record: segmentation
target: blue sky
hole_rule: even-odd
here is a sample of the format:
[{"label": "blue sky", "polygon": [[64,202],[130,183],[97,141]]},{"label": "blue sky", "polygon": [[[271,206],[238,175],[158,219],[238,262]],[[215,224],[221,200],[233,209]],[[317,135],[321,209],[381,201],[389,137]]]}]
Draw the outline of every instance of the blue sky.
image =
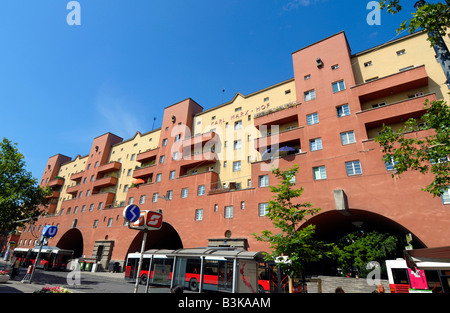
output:
[{"label": "blue sky", "polygon": [[128,140],[138,131],[143,133],[152,130],[154,116],[156,129],[161,125],[163,108],[190,97],[207,109],[231,100],[236,93],[248,94],[293,77],[292,52],[340,31],[345,30],[353,54],[395,38],[397,26],[413,12],[414,1],[403,0],[405,10],[396,15],[381,12],[381,25],[369,26],[366,19],[370,11],[366,7],[370,0],[162,0],[78,0],[81,7],[81,25],[69,26],[65,19],[70,12],[66,7],[70,0],[1,0],[0,5],[0,38],[1,42],[0,75],[0,138],[5,137],[17,143],[19,150],[24,154],[28,169],[39,181],[49,157],[59,153],[75,158],[77,154],[86,155],[89,151],[93,138],[109,131]]}]

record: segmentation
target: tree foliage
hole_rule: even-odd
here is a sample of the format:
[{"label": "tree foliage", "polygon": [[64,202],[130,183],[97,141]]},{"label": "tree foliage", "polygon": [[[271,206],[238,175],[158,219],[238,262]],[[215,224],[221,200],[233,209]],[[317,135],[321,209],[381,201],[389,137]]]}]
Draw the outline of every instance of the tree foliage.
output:
[{"label": "tree foliage", "polygon": [[419,137],[417,132],[419,121],[415,119],[409,119],[402,128],[396,131],[389,126],[383,125],[383,130],[375,139],[380,145],[384,154],[383,159],[386,163],[394,163],[394,172],[392,176],[398,176],[406,171],[415,170],[423,174],[430,173],[434,176],[434,180],[427,186],[421,190],[431,193],[434,196],[440,196],[450,187],[450,164],[449,160],[450,150],[450,108],[444,100],[430,102],[427,100],[425,104],[427,111],[420,119],[421,130],[434,130],[434,134],[424,137]]},{"label": "tree foliage", "polygon": [[19,226],[23,226],[25,223],[17,221],[37,218],[42,212],[41,204],[45,203],[46,197],[50,192],[39,187],[36,179],[32,177],[31,173],[26,171],[24,157],[18,150],[15,144],[11,143],[8,139],[4,138],[0,144],[0,234],[5,234]]},{"label": "tree foliage", "polygon": [[305,264],[310,262],[317,261],[327,256],[331,256],[331,244],[326,244],[314,239],[315,229],[315,225],[309,225],[299,229],[302,223],[306,221],[308,217],[312,216],[320,212],[320,208],[313,208],[312,203],[300,203],[296,201],[304,192],[304,188],[296,189],[292,188],[293,184],[292,181],[298,171],[298,167],[296,164],[293,168],[283,171],[276,169],[271,172],[280,180],[280,184],[276,187],[270,186],[271,192],[275,194],[272,200],[269,200],[267,216],[279,232],[277,233],[267,230],[262,231],[261,235],[253,234],[257,240],[270,243],[271,253],[266,253],[266,260],[271,261],[280,260],[280,257],[287,257],[288,262],[279,264],[292,277],[302,277]]},{"label": "tree foliage", "polygon": [[341,238],[334,246],[333,251],[338,266],[342,268],[344,275],[355,266],[358,271],[360,276],[363,277],[367,276],[368,271],[366,267],[369,262],[376,261],[383,266],[386,259],[392,258],[396,257],[396,252],[400,248],[401,240],[397,237],[390,234],[373,231],[366,232],[364,231],[355,231],[357,232],[350,233]]},{"label": "tree foliage", "polygon": [[[397,30],[399,32],[407,30],[411,33],[416,31],[422,29],[430,34],[428,40],[434,45],[437,41],[439,36],[445,36],[447,27],[450,25],[450,0],[446,0],[445,2],[430,3],[426,3],[415,11],[412,15],[412,17],[401,24]],[[380,8],[385,9],[390,13],[395,14],[402,10],[402,5],[400,4],[400,0],[380,0]],[[408,1],[408,5],[412,5],[412,3]]]}]

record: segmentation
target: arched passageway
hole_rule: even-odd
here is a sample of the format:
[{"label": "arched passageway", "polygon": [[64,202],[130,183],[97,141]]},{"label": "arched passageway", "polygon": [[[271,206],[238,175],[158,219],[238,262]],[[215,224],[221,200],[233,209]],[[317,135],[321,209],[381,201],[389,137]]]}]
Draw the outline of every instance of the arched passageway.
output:
[{"label": "arched passageway", "polygon": [[[154,249],[175,249],[184,248],[180,237],[174,228],[169,224],[164,222],[162,228],[158,230],[153,230],[148,232],[145,250]],[[142,244],[143,236],[143,232],[140,230],[130,245],[127,253],[140,252]],[[126,256],[123,258],[126,259]]]},{"label": "arched passageway", "polygon": [[63,235],[60,239],[57,244],[57,247],[61,249],[73,250],[74,252],[74,258],[78,258],[82,256],[83,254],[83,238],[81,232],[76,228],[72,228]]},{"label": "arched passageway", "polygon": [[337,240],[347,234],[363,229],[366,231],[370,231],[374,230],[380,232],[384,232],[405,237],[405,235],[411,233],[413,238],[413,243],[414,248],[426,248],[425,244],[409,230],[400,224],[384,216],[369,211],[354,209],[350,210],[351,215],[344,215],[336,211],[329,211],[316,215],[303,225],[303,227],[310,224],[316,225],[316,238],[325,241],[332,242]]},{"label": "arched passageway", "polygon": [[[336,210],[321,213],[313,217],[301,226],[304,227],[311,224],[316,226],[315,239],[331,243],[337,243],[340,239],[348,234],[358,232],[368,232],[375,231],[379,233],[384,233],[395,236],[405,242],[399,242],[394,258],[403,257],[403,250],[406,245],[406,235],[411,234],[413,239],[412,244],[415,249],[427,247],[422,241],[409,230],[400,224],[384,216],[368,211],[355,209],[351,209],[347,215],[345,215]],[[307,268],[309,273],[329,275],[335,275],[338,273],[335,261],[328,259],[324,259],[319,262],[308,264]]]}]

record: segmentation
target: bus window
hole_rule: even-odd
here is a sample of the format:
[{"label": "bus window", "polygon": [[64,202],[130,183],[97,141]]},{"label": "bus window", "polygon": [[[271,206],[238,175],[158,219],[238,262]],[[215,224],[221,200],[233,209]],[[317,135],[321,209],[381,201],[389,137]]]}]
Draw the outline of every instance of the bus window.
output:
[{"label": "bus window", "polygon": [[172,267],[173,267],[174,257],[160,258],[155,257],[152,264],[152,277],[151,281],[153,284],[170,285]]}]

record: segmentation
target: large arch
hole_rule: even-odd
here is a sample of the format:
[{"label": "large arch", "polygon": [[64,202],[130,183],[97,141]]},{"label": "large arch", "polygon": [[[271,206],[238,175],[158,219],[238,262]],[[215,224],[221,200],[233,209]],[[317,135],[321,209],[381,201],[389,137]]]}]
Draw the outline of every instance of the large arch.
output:
[{"label": "large arch", "polygon": [[[148,232],[145,250],[152,249],[175,249],[184,248],[180,237],[176,230],[169,224],[164,221],[162,228],[158,230],[153,230]],[[127,253],[140,252],[142,244],[143,236],[143,232],[140,230],[133,240],[128,249]],[[126,254],[123,258],[126,259]]]},{"label": "large arch", "polygon": [[395,221],[386,217],[369,211],[357,209],[352,209],[348,211],[351,214],[343,214],[336,210],[328,211],[318,214],[307,221],[302,227],[304,227],[311,224],[316,225],[316,238],[327,241],[334,241],[349,233],[356,231],[361,228],[367,231],[375,230],[381,232],[385,232],[405,237],[406,234],[412,234],[414,248],[425,248],[426,246],[417,236],[408,229]]},{"label": "large arch", "polygon": [[84,249],[83,238],[82,233],[77,228],[73,228],[69,230],[60,238],[60,239],[57,244],[57,246],[61,249],[73,250],[74,252],[74,258],[78,258],[82,256],[83,254],[83,247]]}]

